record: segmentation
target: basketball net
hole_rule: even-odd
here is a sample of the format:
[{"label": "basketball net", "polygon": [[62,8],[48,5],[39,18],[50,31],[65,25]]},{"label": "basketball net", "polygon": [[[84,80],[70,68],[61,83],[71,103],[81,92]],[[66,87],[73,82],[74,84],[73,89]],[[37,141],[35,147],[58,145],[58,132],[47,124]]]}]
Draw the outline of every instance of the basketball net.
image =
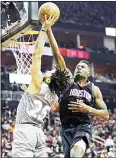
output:
[{"label": "basketball net", "polygon": [[[25,43],[24,36],[19,38],[18,40],[14,41],[13,40],[10,44],[10,50],[12,51],[15,58],[17,67],[17,72],[15,73],[20,74],[30,74],[31,72],[32,56],[32,55],[34,51],[35,42],[34,41],[33,35],[30,35],[27,43],[26,41]],[[31,38],[32,40],[32,42],[28,42],[30,41]]]}]

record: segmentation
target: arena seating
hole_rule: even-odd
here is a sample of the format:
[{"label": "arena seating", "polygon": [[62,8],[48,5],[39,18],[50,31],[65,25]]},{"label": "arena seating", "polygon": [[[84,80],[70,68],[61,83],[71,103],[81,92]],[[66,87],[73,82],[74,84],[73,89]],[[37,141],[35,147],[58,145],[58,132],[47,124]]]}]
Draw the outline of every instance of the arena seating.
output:
[{"label": "arena seating", "polygon": [[[116,3],[114,2],[110,3],[112,2],[67,2],[69,3],[63,2],[55,2],[60,8],[61,12],[61,16],[60,21],[63,22],[77,24],[81,26],[85,26],[100,27],[116,27],[116,16],[115,12],[116,8]],[[39,6],[45,2],[38,2],[38,4]]]},{"label": "arena seating", "polygon": [[[77,25],[78,25],[81,27],[93,27],[97,28],[106,27],[116,27],[116,16],[115,12],[116,8],[116,3],[114,2],[77,2],[67,2],[69,3],[63,2],[55,2],[60,8],[61,14],[61,18],[60,16],[59,22],[67,23],[71,23]],[[2,35],[5,35],[9,29],[9,26],[13,23],[21,20],[22,16],[21,18],[20,16],[23,12],[23,16],[25,13],[22,3],[17,2],[16,1],[15,6],[14,3],[10,3],[2,2],[1,10],[2,16]],[[15,11],[17,11],[17,14],[12,16],[12,19],[8,19],[8,17],[7,16],[11,14],[9,10],[10,7],[14,7]],[[46,2],[38,2],[38,8],[42,4]],[[16,7],[19,9],[20,15],[16,9]],[[10,21],[7,21],[8,20]]]}]

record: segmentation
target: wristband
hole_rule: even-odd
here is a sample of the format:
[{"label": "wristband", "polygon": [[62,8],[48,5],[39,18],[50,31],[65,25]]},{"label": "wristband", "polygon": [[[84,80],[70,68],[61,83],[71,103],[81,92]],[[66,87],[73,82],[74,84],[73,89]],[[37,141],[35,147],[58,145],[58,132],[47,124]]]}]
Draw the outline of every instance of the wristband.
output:
[{"label": "wristband", "polygon": [[47,32],[46,31],[42,29],[43,32]]}]

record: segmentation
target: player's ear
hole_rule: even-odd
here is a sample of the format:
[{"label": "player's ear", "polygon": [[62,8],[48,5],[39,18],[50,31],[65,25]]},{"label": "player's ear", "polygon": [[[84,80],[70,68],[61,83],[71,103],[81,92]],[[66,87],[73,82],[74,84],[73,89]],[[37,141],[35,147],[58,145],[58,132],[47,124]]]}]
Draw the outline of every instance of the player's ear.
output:
[{"label": "player's ear", "polygon": [[46,82],[49,84],[51,80],[50,78],[46,78]]},{"label": "player's ear", "polygon": [[48,77],[47,82],[50,82],[50,78],[49,79]]}]

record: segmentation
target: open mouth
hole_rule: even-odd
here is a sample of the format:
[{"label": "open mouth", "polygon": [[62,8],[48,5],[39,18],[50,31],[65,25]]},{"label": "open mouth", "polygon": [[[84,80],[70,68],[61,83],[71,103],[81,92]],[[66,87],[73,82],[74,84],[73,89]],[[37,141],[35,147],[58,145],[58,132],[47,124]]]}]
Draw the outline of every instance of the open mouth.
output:
[{"label": "open mouth", "polygon": [[77,73],[81,73],[81,71],[77,71]]}]

